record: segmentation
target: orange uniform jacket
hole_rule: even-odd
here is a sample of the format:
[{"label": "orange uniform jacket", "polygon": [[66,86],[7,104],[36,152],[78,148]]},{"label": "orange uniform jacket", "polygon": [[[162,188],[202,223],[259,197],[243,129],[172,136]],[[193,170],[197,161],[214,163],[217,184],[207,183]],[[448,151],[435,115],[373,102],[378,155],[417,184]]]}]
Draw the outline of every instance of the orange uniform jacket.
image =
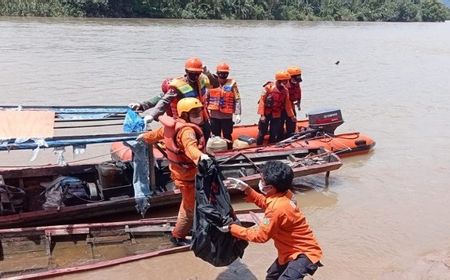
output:
[{"label": "orange uniform jacket", "polygon": [[278,251],[278,264],[283,265],[292,260],[296,259],[298,255],[305,254],[313,263],[317,263],[322,256],[322,252],[303,214],[291,199],[293,196],[292,192],[279,193],[266,197],[250,188],[246,190],[247,197],[247,201],[255,203],[259,207],[265,210],[265,214],[264,218],[258,227],[247,228],[234,224],[230,225],[230,231],[232,235],[238,238],[253,242],[262,243],[267,242],[271,237],[274,241],[274,244]]},{"label": "orange uniform jacket", "polygon": [[[265,98],[267,94],[265,90],[264,90],[260,98],[258,103],[258,107],[257,114],[263,116],[265,115]],[[287,95],[285,101],[285,109],[288,117],[294,117],[294,112],[292,106],[292,102],[290,102],[289,95]],[[282,115],[275,115],[272,117],[278,118]]]},{"label": "orange uniform jacket", "polygon": [[[198,147],[198,143],[195,132],[192,128],[188,127],[183,127],[178,133],[176,137],[176,142],[178,146],[184,151],[185,155],[190,158],[196,165],[202,153]],[[170,163],[169,168],[171,172],[171,176],[173,180],[188,181],[194,181],[197,170],[195,167],[187,168],[176,164]],[[147,132],[144,136],[144,141],[150,144],[153,144],[160,141],[164,139],[164,127],[162,127],[157,130]]]}]

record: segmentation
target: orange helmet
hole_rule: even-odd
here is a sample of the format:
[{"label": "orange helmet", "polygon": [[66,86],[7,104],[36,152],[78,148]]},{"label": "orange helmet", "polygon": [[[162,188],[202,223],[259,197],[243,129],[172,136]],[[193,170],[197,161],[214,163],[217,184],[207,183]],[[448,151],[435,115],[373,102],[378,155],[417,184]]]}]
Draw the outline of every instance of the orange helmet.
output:
[{"label": "orange helmet", "polygon": [[292,76],[301,75],[302,73],[301,69],[298,67],[289,67],[287,70],[288,73]]},{"label": "orange helmet", "polygon": [[230,72],[230,68],[228,64],[224,63],[220,63],[222,64],[218,64],[216,70],[218,72],[223,72],[228,73]]},{"label": "orange helmet", "polygon": [[185,63],[185,68],[187,71],[194,72],[202,72],[203,70],[203,66],[202,62],[199,58],[195,57],[191,58],[189,58]]},{"label": "orange helmet", "polygon": [[275,79],[278,81],[282,81],[289,80],[291,79],[291,75],[287,72],[283,71],[278,71],[275,76]]}]

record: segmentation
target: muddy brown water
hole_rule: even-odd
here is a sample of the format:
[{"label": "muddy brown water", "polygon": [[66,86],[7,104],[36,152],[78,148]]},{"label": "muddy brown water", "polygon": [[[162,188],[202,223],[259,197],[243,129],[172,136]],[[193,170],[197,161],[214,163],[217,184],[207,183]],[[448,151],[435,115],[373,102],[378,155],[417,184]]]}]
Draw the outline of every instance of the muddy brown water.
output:
[{"label": "muddy brown water", "polygon": [[[314,176],[303,180],[312,188],[298,194],[298,200],[324,251],[323,267],[314,275],[314,279],[449,279],[450,215],[449,206],[450,152],[450,23],[310,23],[294,22],[143,20],[0,18],[0,95],[2,104],[41,105],[121,105],[144,99],[158,92],[162,78],[182,75],[184,59],[198,55],[210,68],[224,60],[229,62],[242,94],[244,123],[256,122],[256,102],[264,82],[271,79],[274,72],[292,65],[300,65],[304,71],[302,114],[319,107],[339,107],[346,122],[337,131],[361,131],[378,141],[375,150],[367,155],[344,159],[344,167],[332,173],[329,187],[325,188],[322,177]],[[247,249],[243,260],[227,268],[215,268],[194,257],[190,252],[141,261],[94,272],[68,276],[63,279],[214,279],[262,279],[276,255],[272,242],[263,245],[253,244]],[[0,154],[0,165],[28,164],[31,152],[22,152],[17,155]],[[69,150],[65,156],[68,161],[106,154],[109,147],[91,147],[84,157],[73,158]],[[36,163],[54,162],[55,156],[50,151],[40,154]],[[250,207],[243,203],[236,203],[238,208]],[[95,160],[107,160],[107,155]],[[172,209],[165,214],[177,213]]]}]

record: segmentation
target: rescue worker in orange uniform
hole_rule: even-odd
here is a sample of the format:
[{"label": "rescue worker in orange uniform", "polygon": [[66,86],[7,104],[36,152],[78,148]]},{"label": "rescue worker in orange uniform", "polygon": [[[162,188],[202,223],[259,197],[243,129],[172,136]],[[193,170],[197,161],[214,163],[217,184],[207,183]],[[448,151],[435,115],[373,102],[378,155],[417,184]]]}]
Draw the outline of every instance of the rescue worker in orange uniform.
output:
[{"label": "rescue worker in orange uniform", "polygon": [[[301,104],[302,92],[300,83],[302,82],[302,72],[301,68],[297,67],[290,67],[286,70],[291,76],[291,78],[289,82],[289,94],[290,100],[292,103],[292,108],[296,107],[299,112],[301,109]],[[296,113],[295,111],[294,109],[294,113]]]},{"label": "rescue worker in orange uniform", "polygon": [[224,232],[230,232],[235,237],[252,242],[260,243],[264,243],[273,238],[273,240],[278,252],[278,257],[267,271],[266,279],[291,279],[293,280],[302,279],[308,274],[313,275],[319,266],[321,266],[320,260],[322,256],[322,251],[316,239],[301,210],[297,207],[295,197],[289,189],[291,188],[294,175],[291,167],[280,161],[268,161],[263,167],[261,173],[261,179],[259,183],[259,189],[261,194],[251,188],[244,182],[230,177],[225,183],[229,187],[241,190],[245,192],[247,201],[255,203],[259,207],[265,210],[264,217],[257,227],[248,228],[235,224],[231,224],[218,229]]},{"label": "rescue worker in orange uniform", "polygon": [[185,245],[189,243],[186,237],[192,227],[195,202],[195,176],[197,172],[197,164],[202,160],[208,160],[209,156],[202,151],[205,145],[202,129],[199,127],[204,123],[203,104],[196,98],[190,97],[186,97],[177,102],[177,114],[181,117],[175,118],[165,115],[159,117],[159,120],[163,126],[157,130],[147,132],[138,136],[138,140],[144,141],[151,144],[164,140],[171,176],[176,186],[180,191],[182,195],[182,199],[175,228],[173,229],[171,241],[177,245]]},{"label": "rescue worker in orange uniform", "polygon": [[[301,69],[298,67],[288,67],[287,72],[292,76],[288,83],[289,99],[295,116],[297,116],[296,112],[295,107],[300,111],[301,97],[301,93],[300,82],[302,81],[301,74]],[[280,134],[280,140],[290,137],[295,133],[296,127],[296,118],[289,118],[286,111],[284,110],[281,116],[281,122],[279,136]]]},{"label": "rescue worker in orange uniform", "polygon": [[[185,75],[181,77],[173,79],[167,79],[163,81],[162,88],[163,93],[161,96],[153,98],[147,102],[139,103],[131,103],[129,106],[136,109],[148,110],[145,119],[146,123],[151,122],[166,112],[170,116],[178,118],[177,107],[178,101],[186,97],[191,97],[198,98],[204,105],[206,95],[210,86],[207,76],[203,74],[203,62],[198,58],[194,57],[188,59],[185,63]],[[204,122],[201,126],[206,140],[208,139],[210,134],[210,129],[209,117],[206,107],[205,105],[203,114]]]},{"label": "rescue worker in orange uniform", "polygon": [[289,99],[288,84],[291,77],[289,73],[282,71],[276,73],[275,77],[276,83],[271,82],[265,83],[263,92],[258,103],[258,113],[260,116],[258,127],[257,145],[262,145],[265,135],[269,128],[269,143],[273,143],[281,140],[279,136],[280,129],[281,115],[284,109],[289,118],[296,119]]},{"label": "rescue worker in orange uniform", "polygon": [[[230,70],[229,64],[223,63],[216,66],[216,73],[219,86],[215,88],[210,89],[206,99],[207,108],[210,114],[211,131],[214,136],[222,136],[226,139],[231,140],[228,144],[228,148],[232,148],[232,139],[233,125],[234,123],[238,124],[241,120],[241,103],[240,96],[237,85],[234,79],[228,78]],[[235,116],[235,120],[233,123],[233,113]]]}]

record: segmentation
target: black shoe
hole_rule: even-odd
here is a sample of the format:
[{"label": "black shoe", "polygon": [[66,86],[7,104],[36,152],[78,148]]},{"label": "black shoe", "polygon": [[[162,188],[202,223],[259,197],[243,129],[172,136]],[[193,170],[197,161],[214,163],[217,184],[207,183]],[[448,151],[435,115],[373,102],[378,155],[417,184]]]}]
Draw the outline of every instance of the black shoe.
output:
[{"label": "black shoe", "polygon": [[190,245],[191,241],[185,238],[177,238],[172,236],[171,238],[170,236],[170,241],[176,246],[183,246]]}]

